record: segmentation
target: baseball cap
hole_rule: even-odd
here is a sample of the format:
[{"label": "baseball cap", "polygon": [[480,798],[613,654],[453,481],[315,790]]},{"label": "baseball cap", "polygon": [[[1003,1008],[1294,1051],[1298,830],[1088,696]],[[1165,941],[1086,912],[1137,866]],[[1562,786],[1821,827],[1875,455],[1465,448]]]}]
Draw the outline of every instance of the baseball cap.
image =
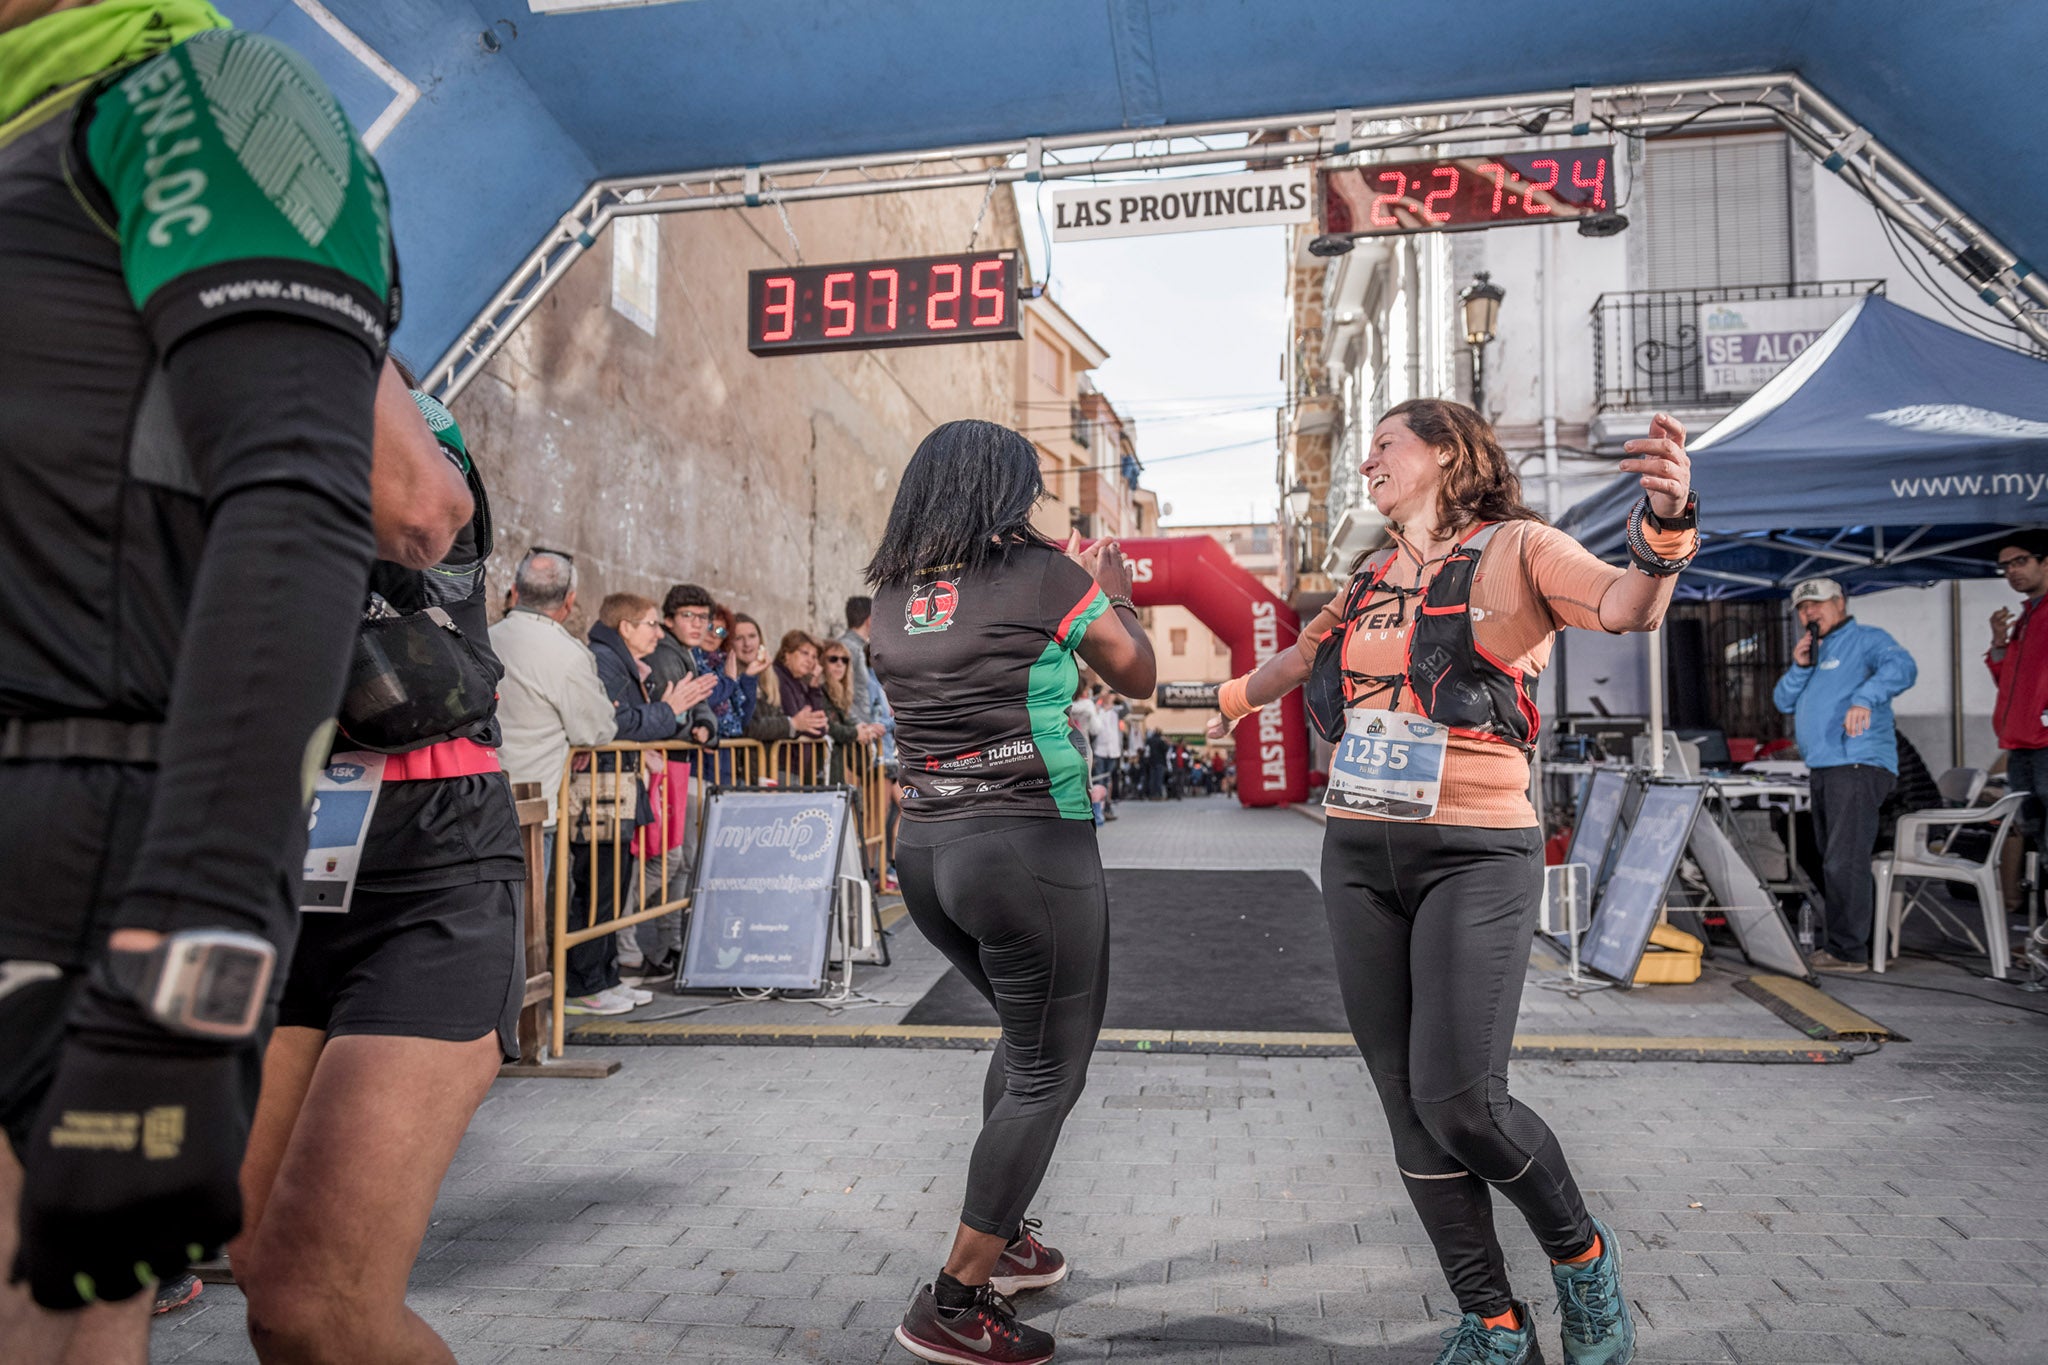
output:
[{"label": "baseball cap", "polygon": [[1792,590],[1791,601],[1793,607],[1808,601],[1824,601],[1844,596],[1843,588],[1837,581],[1823,576],[1802,581]]}]

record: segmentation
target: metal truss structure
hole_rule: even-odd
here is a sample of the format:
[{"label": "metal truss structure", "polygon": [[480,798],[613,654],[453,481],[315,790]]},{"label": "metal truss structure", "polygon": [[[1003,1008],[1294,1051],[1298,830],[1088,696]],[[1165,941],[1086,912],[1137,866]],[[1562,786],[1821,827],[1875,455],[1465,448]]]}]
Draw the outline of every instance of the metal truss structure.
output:
[{"label": "metal truss structure", "polygon": [[1866,198],[1896,226],[2039,347],[2048,348],[2048,283],[1799,75],[1774,75],[1561,89],[1490,99],[1465,99],[1010,140],[953,147],[599,180],[556,224],[425,377],[426,389],[452,402],[615,217],[762,206],[906,191],[1090,178],[1202,165],[1267,165],[1369,154],[1376,150],[1509,141],[1543,134],[1609,132],[1634,138],[1680,129],[1777,127]]}]

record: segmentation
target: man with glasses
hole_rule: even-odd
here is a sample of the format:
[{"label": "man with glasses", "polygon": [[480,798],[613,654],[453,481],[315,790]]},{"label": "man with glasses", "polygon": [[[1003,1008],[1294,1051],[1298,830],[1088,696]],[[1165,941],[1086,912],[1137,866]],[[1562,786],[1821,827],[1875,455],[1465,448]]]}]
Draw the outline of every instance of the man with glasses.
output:
[{"label": "man with glasses", "polygon": [[[2006,790],[2034,794],[2021,813],[2024,830],[2036,849],[2042,848],[2044,793],[2048,793],[2048,622],[2038,620],[2044,594],[2048,594],[2048,531],[2030,530],[2009,535],[1996,550],[1998,566],[2008,585],[2025,599],[2016,619],[2007,607],[1998,609],[1991,618],[1991,647],[1985,659],[1998,687],[1993,719],[2000,748],[2006,752]],[[2021,849],[2017,841],[2007,841],[2004,872],[2008,904],[2016,898]]]}]

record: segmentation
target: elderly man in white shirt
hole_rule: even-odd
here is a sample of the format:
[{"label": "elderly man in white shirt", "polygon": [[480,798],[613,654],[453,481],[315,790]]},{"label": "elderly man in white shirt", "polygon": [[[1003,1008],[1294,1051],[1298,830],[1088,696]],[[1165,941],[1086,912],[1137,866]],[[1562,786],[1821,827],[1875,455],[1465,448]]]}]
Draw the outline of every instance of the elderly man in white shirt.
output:
[{"label": "elderly man in white shirt", "polygon": [[570,748],[607,743],[616,733],[615,708],[599,679],[591,650],[563,627],[577,600],[573,559],[565,552],[534,548],[520,562],[515,573],[513,609],[489,631],[491,646],[506,670],[499,686],[498,717],[504,735],[499,757],[511,781],[540,783],[549,813],[544,844],[548,864],[543,873],[551,882],[556,812],[564,760]]}]

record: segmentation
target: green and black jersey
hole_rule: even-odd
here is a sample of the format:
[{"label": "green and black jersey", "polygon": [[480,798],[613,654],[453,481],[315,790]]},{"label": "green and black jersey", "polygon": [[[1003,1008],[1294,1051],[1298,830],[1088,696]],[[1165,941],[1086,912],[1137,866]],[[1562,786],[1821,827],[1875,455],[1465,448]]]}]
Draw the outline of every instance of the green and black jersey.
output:
[{"label": "green and black jersey", "polygon": [[926,821],[1002,814],[1091,819],[1088,764],[1066,715],[1080,676],[1073,654],[1091,623],[1109,609],[1108,600],[1085,570],[1054,548],[1033,543],[1011,545],[972,574],[944,567],[921,571],[912,583],[888,586],[877,592],[870,655],[896,714],[905,818]]},{"label": "green and black jersey", "polygon": [[310,321],[356,340],[380,361],[397,318],[396,270],[383,177],[323,82],[295,52],[264,36],[233,31],[205,4],[120,2],[57,13],[0,36],[0,425],[0,583],[0,717],[98,716],[145,721],[163,718],[211,503],[252,484],[288,484],[358,502],[360,472],[328,468],[287,442],[215,476],[185,451],[164,380],[164,360],[182,341],[217,322],[263,313]]}]

